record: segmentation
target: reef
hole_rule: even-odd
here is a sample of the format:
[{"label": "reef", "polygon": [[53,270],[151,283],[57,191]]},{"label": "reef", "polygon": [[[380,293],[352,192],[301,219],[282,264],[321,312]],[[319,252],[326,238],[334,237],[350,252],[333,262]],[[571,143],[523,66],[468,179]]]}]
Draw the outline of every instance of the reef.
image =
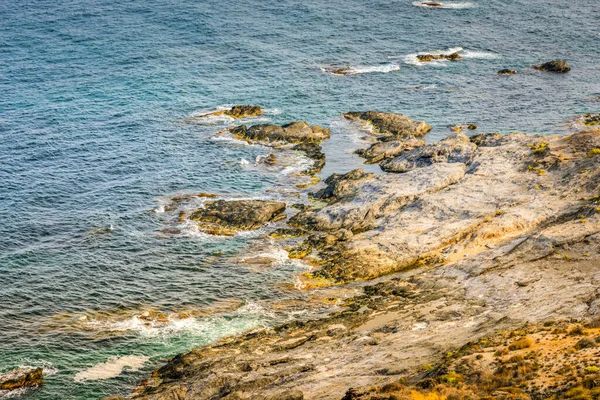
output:
[{"label": "reef", "polygon": [[[480,399],[599,398],[600,291],[600,129],[590,128],[562,138],[521,133],[466,135],[459,131],[437,143],[424,144],[420,139],[431,127],[398,114],[352,112],[345,117],[372,125],[377,142],[361,154],[370,162],[378,162],[387,173],[375,174],[359,169],[329,176],[311,196],[314,203],[294,206],[298,212],[267,234],[274,240],[294,243],[287,248],[290,258],[305,259],[310,268],[297,277],[302,291],[316,293],[333,305],[326,316],[301,319],[269,329],[259,329],[174,357],[139,386],[131,397],[146,400],[179,399]],[[284,217],[285,203],[264,201],[236,202],[217,201],[194,213],[192,219],[226,229],[250,229]],[[282,137],[285,127],[242,129],[242,136],[269,140]],[[307,124],[302,126],[306,139],[297,142],[314,144]],[[347,297],[338,288],[352,288],[357,294]]]}]

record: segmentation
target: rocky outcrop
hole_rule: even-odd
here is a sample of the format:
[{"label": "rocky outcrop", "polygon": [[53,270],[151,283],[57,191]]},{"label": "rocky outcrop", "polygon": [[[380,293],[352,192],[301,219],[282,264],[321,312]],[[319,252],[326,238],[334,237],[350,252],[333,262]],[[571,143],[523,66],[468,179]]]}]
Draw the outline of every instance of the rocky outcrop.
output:
[{"label": "rocky outcrop", "polygon": [[384,135],[401,136],[407,136],[422,137],[431,130],[431,126],[423,121],[416,121],[400,114],[379,112],[375,111],[369,111],[365,112],[349,112],[344,114],[345,119],[355,120],[372,125],[376,133]]},{"label": "rocky outcrop", "polygon": [[22,367],[0,375],[0,391],[7,391],[25,387],[35,387],[43,384],[43,372],[42,368]]},{"label": "rocky outcrop", "polygon": [[229,129],[233,136],[241,140],[245,140],[258,143],[319,143],[330,137],[330,129],[317,126],[310,126],[305,122],[293,122],[284,125],[262,124],[255,125],[248,127],[244,125]]},{"label": "rocky outcrop", "polygon": [[569,72],[571,69],[566,60],[554,60],[539,65],[535,65],[534,68],[541,71],[551,72],[564,73]]},{"label": "rocky outcrop", "polygon": [[397,139],[393,137],[385,137],[373,144],[368,149],[358,149],[355,153],[366,159],[365,164],[374,164],[386,159],[395,157],[406,151],[413,150],[426,144],[425,140],[418,139],[413,136],[410,136],[406,138]]},{"label": "rocky outcrop", "polygon": [[[436,60],[442,60],[457,61],[461,59],[462,59],[462,57],[459,53],[455,52],[447,54],[421,54],[417,55],[417,60],[420,62],[428,62]],[[425,4],[427,3],[422,3]]]},{"label": "rocky outcrop", "polygon": [[469,162],[473,156],[477,146],[469,141],[469,139],[464,133],[458,132],[439,142],[418,148],[409,152],[406,152],[397,157],[381,162],[380,165],[383,170],[389,172],[406,172],[416,168],[420,168],[431,165],[435,163],[461,163],[465,164]]},{"label": "rocky outcrop", "polygon": [[290,224],[311,231],[336,231],[340,229],[347,229],[353,232],[362,232],[374,228],[380,219],[390,215],[425,193],[438,191],[443,188],[459,181],[465,175],[465,165],[442,163],[410,172],[401,176],[365,174],[362,170],[355,170],[341,176],[336,176],[327,180],[328,186],[316,194],[315,197],[330,200],[332,204],[320,210],[303,211],[292,218]]},{"label": "rocky outcrop", "polygon": [[276,221],[286,217],[283,214],[286,208],[286,204],[281,202],[262,200],[219,200],[205,203],[205,207],[197,210],[190,215],[189,219],[197,222],[199,229],[206,233],[231,236],[240,231],[257,229],[269,222]]},{"label": "rocky outcrop", "polygon": [[[317,293],[332,306],[329,315],[311,320],[299,320],[270,329],[258,330],[174,357],[139,387],[132,397],[145,400],[188,399],[272,399],[288,397],[310,399],[380,399],[408,395],[466,398],[467,392],[433,392],[441,384],[451,384],[455,391],[476,380],[484,385],[471,389],[483,398],[546,398],[560,392],[540,392],[546,374],[556,380],[554,390],[572,390],[564,385],[581,386],[579,394],[593,396],[587,378],[597,375],[597,365],[581,364],[576,354],[597,358],[593,339],[600,333],[591,321],[600,317],[600,274],[600,156],[587,156],[600,146],[600,129],[591,129],[564,137],[533,136],[520,133],[473,136],[470,156],[449,151],[423,162],[413,155],[414,166],[401,174],[372,175],[358,170],[326,179],[327,187],[314,195],[327,202],[320,209],[304,210],[291,220],[312,235],[296,248],[298,256],[310,252],[311,271],[300,276],[297,285],[306,289],[307,298]],[[589,321],[591,328],[552,326],[552,338],[540,330],[545,320]],[[582,369],[562,370],[550,360],[538,357],[546,344],[553,357],[565,357],[564,365],[582,365]],[[445,146],[467,145],[460,133],[447,141]],[[513,391],[505,382],[520,383]],[[538,330],[530,330],[527,324],[537,324]]]}]

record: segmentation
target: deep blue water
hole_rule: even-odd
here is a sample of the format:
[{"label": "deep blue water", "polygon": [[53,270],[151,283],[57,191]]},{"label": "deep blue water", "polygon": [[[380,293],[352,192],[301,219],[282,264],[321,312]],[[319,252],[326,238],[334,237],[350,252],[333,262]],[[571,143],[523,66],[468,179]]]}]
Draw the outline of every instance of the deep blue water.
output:
[{"label": "deep blue water", "polygon": [[[159,209],[169,198],[184,193],[209,192],[225,197],[284,197],[292,176],[252,166],[256,157],[270,150],[213,139],[222,126],[190,124],[181,121],[203,110],[229,104],[258,104],[269,110],[265,119],[278,123],[299,119],[332,127],[332,140],[325,145],[329,163],[322,175],[359,166],[357,159],[347,153],[356,133],[339,119],[344,111],[374,109],[397,112],[432,123],[431,141],[444,137],[455,123],[476,122],[480,132],[526,131],[531,133],[562,134],[575,130],[571,119],[579,113],[600,111],[600,7],[595,0],[492,0],[458,4],[456,8],[427,9],[403,0],[346,1],[221,1],[0,0],[0,305],[0,372],[21,365],[45,365],[48,384],[30,396],[34,399],[89,399],[112,393],[125,393],[164,358],[245,329],[271,324],[294,315],[276,315],[261,306],[263,300],[303,296],[286,286],[300,266],[283,260],[271,269],[251,271],[230,260],[257,243],[256,235],[212,239],[185,229],[179,236],[160,233],[171,222]],[[126,371],[116,378],[76,381],[77,374],[112,358],[132,355],[151,358],[139,371]],[[414,65],[414,53],[461,48],[461,62]],[[195,317],[149,326],[135,317],[149,309],[173,314],[195,309]],[[528,66],[555,58],[566,58],[574,69],[568,74],[541,73]],[[246,303],[241,309],[204,317],[201,310],[239,298]],[[350,66],[359,74],[336,77],[320,70],[328,65]],[[506,67],[519,70],[518,76],[499,77],[495,71]]]}]

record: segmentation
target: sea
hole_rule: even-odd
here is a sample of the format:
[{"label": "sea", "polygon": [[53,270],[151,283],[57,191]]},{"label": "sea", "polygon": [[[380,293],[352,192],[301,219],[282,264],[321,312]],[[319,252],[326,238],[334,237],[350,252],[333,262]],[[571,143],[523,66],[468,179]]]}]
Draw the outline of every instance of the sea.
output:
[{"label": "sea", "polygon": [[[126,394],[170,357],[239,333],[305,317],[300,307],[273,307],[273,303],[306,299],[306,291],[294,284],[296,275],[308,267],[289,258],[277,242],[264,237],[265,229],[229,237],[207,235],[176,213],[201,207],[211,194],[223,199],[269,199],[293,201],[307,159],[279,149],[280,167],[259,162],[275,150],[233,140],[221,131],[236,124],[281,123],[299,120],[331,128],[331,138],[323,145],[328,162],[320,177],[361,167],[377,172],[352,153],[368,133],[342,118],[343,112],[374,110],[400,113],[433,125],[426,139],[431,142],[445,138],[455,124],[474,123],[479,127],[468,134],[517,131],[547,135],[563,135],[579,130],[578,115],[600,111],[600,3],[596,0],[502,0],[442,1],[439,8],[408,0],[248,0],[226,1],[204,0],[0,0],[0,373],[21,366],[43,367],[46,383],[36,390],[0,394],[5,397],[36,399],[96,399],[109,394]],[[260,105],[266,111],[260,118],[235,121],[227,117],[198,119],[199,114],[224,109],[236,104]],[[573,69],[565,74],[539,72],[530,66],[554,59],[566,59]],[[419,63],[416,54],[459,52],[462,60]],[[262,268],[244,262],[244,258],[257,256],[275,260]],[[337,66],[349,69],[344,77],[326,72]],[[498,69],[516,69],[517,75],[498,76]]]}]

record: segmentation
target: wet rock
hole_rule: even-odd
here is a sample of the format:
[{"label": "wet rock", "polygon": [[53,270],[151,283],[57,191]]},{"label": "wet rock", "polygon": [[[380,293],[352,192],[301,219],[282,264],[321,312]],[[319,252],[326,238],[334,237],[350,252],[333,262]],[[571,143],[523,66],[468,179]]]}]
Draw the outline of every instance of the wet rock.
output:
[{"label": "wet rock", "polygon": [[285,125],[259,124],[248,127],[244,125],[229,129],[236,139],[247,140],[254,142],[258,142],[271,143],[275,142],[292,143],[318,143],[330,137],[330,129],[317,126],[310,126],[305,122],[293,122]]},{"label": "wet rock", "polygon": [[19,368],[0,375],[0,390],[12,390],[24,387],[33,387],[41,385],[43,382],[43,372],[42,368],[38,368],[22,367],[24,368]]},{"label": "wet rock", "polygon": [[587,126],[595,126],[600,125],[600,114],[584,114],[581,119],[583,124]]},{"label": "wet rock", "polygon": [[260,106],[245,105],[236,105],[229,110],[225,110],[225,114],[233,118],[238,119],[250,117],[261,116],[263,112]]},{"label": "wet rock", "polygon": [[320,172],[326,163],[326,156],[322,151],[322,147],[315,143],[301,143],[291,148],[294,150],[302,152],[313,161],[313,165],[303,173],[307,175],[314,175]]},{"label": "wet rock", "polygon": [[338,75],[342,76],[351,74],[352,69],[349,67],[327,67],[322,69],[324,70],[324,71],[331,74]]},{"label": "wet rock", "polygon": [[349,112],[344,114],[344,117],[350,120],[355,120],[371,124],[376,132],[384,135],[401,136],[407,136],[422,137],[431,130],[431,126],[423,121],[417,121],[400,114],[371,111],[365,112]]},{"label": "wet rock", "polygon": [[230,201],[221,200],[207,203],[204,208],[197,210],[190,215],[189,219],[197,222],[200,229],[207,233],[222,235],[232,235],[239,231],[257,229],[268,223],[284,218],[283,212],[285,211],[286,204],[281,202],[262,200],[234,200]]},{"label": "wet rock", "polygon": [[246,105],[234,105],[231,109],[227,110],[221,110],[208,113],[187,119],[191,121],[205,118],[213,116],[221,116],[225,115],[235,119],[254,117],[260,116],[264,113],[260,106]]},{"label": "wet rock", "polygon": [[427,2],[422,2],[421,4],[426,6],[433,7],[441,7],[442,5],[441,3],[437,2],[425,1]]},{"label": "wet rock", "polygon": [[413,150],[426,144],[425,140],[418,139],[413,136],[410,136],[405,139],[382,140],[375,143],[366,149],[358,149],[355,153],[366,159],[365,164],[374,164],[386,159],[395,157],[406,151]]},{"label": "wet rock", "polygon": [[450,136],[438,143],[428,145],[403,154],[395,158],[383,161],[380,165],[384,171],[401,173],[426,166],[436,163],[468,163],[471,159],[477,147],[475,144],[471,143],[468,137],[462,133],[459,132]]},{"label": "wet rock", "polygon": [[534,68],[541,71],[551,72],[564,73],[568,72],[572,69],[565,60],[554,60],[539,65],[535,65]]},{"label": "wet rock", "polygon": [[454,53],[446,54],[425,54],[417,55],[417,58],[419,62],[427,62],[435,60],[442,60],[457,61],[461,59],[462,59],[462,57],[459,53],[455,52]]},{"label": "wet rock", "polygon": [[517,71],[509,69],[502,69],[498,71],[498,75],[513,75],[517,74]]}]

